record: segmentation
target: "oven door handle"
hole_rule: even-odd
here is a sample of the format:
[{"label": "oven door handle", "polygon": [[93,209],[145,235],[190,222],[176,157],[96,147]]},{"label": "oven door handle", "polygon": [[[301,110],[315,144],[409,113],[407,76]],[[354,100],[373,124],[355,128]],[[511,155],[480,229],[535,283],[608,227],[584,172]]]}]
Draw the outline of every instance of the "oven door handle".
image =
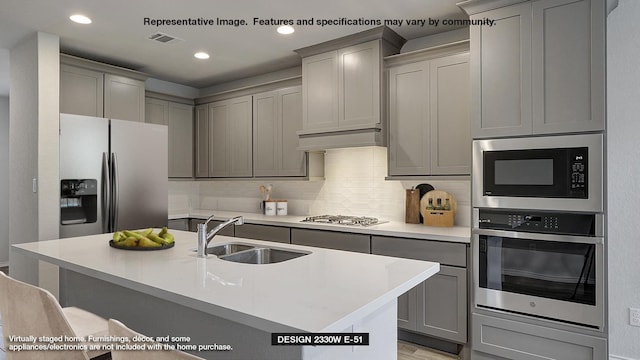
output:
[{"label": "oven door handle", "polygon": [[471,233],[474,235],[480,235],[504,237],[519,239],[541,240],[546,241],[550,241],[574,243],[596,244],[596,245],[605,243],[603,237],[591,237],[567,235],[547,234],[499,230],[483,229],[474,228]]}]

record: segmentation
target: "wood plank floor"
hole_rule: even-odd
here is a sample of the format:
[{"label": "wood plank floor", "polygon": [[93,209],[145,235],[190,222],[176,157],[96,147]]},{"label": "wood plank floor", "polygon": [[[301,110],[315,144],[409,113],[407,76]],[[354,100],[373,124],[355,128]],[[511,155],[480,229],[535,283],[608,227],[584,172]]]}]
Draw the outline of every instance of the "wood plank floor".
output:
[{"label": "wood plank floor", "polygon": [[459,360],[460,358],[458,356],[434,350],[411,343],[402,341],[398,341],[398,360]]}]

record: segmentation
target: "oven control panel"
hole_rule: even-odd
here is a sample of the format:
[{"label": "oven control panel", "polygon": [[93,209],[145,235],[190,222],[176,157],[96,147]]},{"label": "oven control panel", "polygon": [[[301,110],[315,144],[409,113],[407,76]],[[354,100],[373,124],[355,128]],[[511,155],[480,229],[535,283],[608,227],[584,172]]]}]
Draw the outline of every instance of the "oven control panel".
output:
[{"label": "oven control panel", "polygon": [[490,229],[529,232],[563,234],[589,236],[595,236],[595,214],[563,213],[535,211],[500,210],[488,209],[479,209],[478,229]]},{"label": "oven control panel", "polygon": [[588,157],[587,148],[577,148],[575,149],[570,149],[569,153],[570,161],[569,160],[571,178],[570,181],[571,193],[578,194],[582,194],[586,195],[587,187],[587,167]]}]

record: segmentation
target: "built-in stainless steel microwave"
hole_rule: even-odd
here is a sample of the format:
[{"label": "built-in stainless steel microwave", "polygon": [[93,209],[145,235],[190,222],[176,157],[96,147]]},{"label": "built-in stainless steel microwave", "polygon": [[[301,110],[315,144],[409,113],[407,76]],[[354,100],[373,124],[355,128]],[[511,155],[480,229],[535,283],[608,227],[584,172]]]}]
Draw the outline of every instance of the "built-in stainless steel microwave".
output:
[{"label": "built-in stainless steel microwave", "polygon": [[499,208],[552,210],[594,212],[603,212],[603,134],[576,135],[480,140],[473,141],[473,206],[479,208]]}]

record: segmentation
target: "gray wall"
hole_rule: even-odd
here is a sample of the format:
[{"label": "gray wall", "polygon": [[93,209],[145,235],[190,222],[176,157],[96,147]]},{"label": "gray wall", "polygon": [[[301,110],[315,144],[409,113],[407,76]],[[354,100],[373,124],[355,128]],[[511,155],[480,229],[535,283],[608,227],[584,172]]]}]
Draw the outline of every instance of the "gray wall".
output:
[{"label": "gray wall", "polygon": [[608,238],[609,322],[610,354],[613,359],[640,359],[640,327],[629,326],[629,307],[640,308],[640,216],[640,187],[637,182],[640,177],[640,148],[639,144],[640,128],[640,32],[640,0],[620,0],[619,5],[608,17],[607,36],[607,119],[608,201]]},{"label": "gray wall", "polygon": [[9,188],[9,102],[9,98],[5,96],[0,96],[0,265],[8,265],[9,259]]}]

